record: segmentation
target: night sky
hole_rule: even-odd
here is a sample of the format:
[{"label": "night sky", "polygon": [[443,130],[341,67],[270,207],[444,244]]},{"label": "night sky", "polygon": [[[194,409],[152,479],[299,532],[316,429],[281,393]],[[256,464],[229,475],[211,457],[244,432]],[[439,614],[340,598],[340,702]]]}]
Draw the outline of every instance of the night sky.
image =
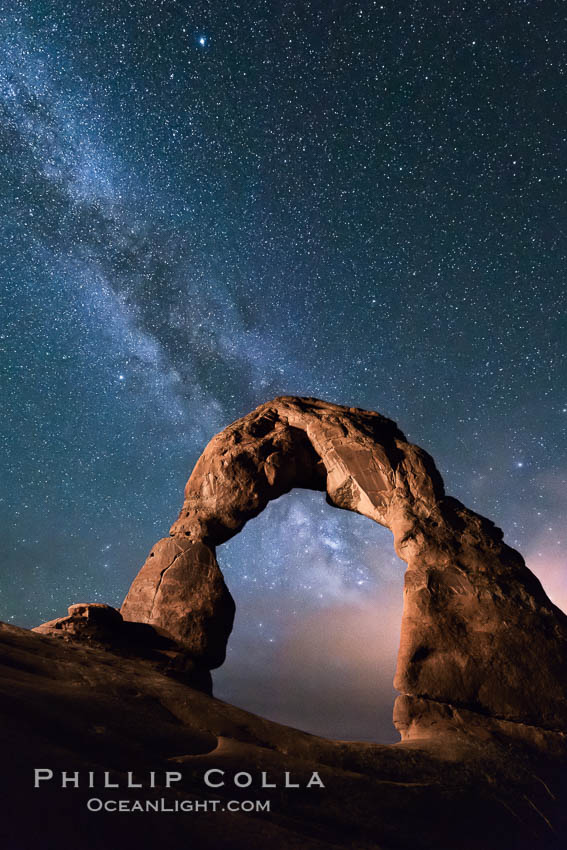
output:
[{"label": "night sky", "polygon": [[[435,457],[449,493],[502,526],[507,542],[520,550],[555,602],[567,609],[565,428],[567,423],[566,312],[567,27],[562,3],[532,2],[298,2],[155,0],[10,0],[0,10],[1,180],[2,552],[0,619],[26,628],[65,613],[69,603],[99,601],[119,606],[152,544],[167,533],[181,506],[183,485],[206,442],[226,425],[277,394],[308,395],[382,412]],[[390,533],[363,517],[330,508],[321,494],[297,490],[277,501],[216,553],[238,608],[226,665],[215,674],[216,695],[271,718],[334,737],[394,741],[392,680],[399,633],[403,563],[394,555]]]}]

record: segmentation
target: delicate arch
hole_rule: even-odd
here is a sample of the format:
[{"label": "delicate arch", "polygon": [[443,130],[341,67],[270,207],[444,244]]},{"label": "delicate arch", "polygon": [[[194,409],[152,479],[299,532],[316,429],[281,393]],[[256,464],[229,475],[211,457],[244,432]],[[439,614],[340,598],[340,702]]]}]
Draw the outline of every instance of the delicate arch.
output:
[{"label": "delicate arch", "polygon": [[498,718],[565,730],[567,726],[567,617],[549,601],[536,577],[527,569],[520,554],[503,543],[501,530],[444,493],[442,480],[430,455],[407,441],[394,422],[374,412],[344,407],[310,398],[280,397],[257,408],[216,435],[206,447],[187,482],[183,507],[167,538],[157,542],[133,583],[121,609],[124,619],[150,623],[166,630],[182,643],[198,665],[211,669],[222,664],[234,617],[234,604],[216,560],[215,547],[239,532],[247,521],[260,513],[269,501],[297,487],[326,491],[329,504],[360,513],[391,529],[397,554],[407,562],[402,628],[395,685],[401,692],[393,719],[404,736],[420,734],[450,707],[462,707]]}]

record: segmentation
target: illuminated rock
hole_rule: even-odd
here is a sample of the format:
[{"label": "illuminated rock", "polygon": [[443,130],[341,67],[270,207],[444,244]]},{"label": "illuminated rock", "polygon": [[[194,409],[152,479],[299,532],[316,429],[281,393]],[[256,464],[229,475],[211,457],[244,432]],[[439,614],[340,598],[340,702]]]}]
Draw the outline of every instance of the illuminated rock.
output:
[{"label": "illuminated rock", "polygon": [[407,441],[394,422],[378,414],[306,398],[282,397],[262,405],[212,438],[198,461],[185,488],[185,501],[169,538],[157,542],[131,587],[121,610],[124,619],[152,624],[170,633],[200,665],[213,669],[222,663],[234,616],[234,604],[216,561],[216,547],[232,537],[269,502],[296,487],[326,491],[329,504],[362,514],[392,530],[396,553],[407,562],[404,608],[395,685],[401,693],[394,717],[403,738],[434,735],[440,725],[463,726],[459,708],[502,721],[529,724],[548,730],[567,731],[567,617],[548,599],[536,577],[526,567],[521,555],[503,543],[501,530],[446,494],[432,457]]}]

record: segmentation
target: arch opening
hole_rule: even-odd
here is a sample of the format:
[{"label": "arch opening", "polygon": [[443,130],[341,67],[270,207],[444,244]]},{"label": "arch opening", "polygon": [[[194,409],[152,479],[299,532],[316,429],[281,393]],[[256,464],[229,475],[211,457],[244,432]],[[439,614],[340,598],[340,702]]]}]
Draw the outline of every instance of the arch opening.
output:
[{"label": "arch opening", "polygon": [[392,743],[400,739],[391,720],[396,692],[393,686],[402,611],[403,564],[393,551],[390,531],[359,515],[331,509],[320,493],[296,488],[270,504],[235,537],[217,549],[217,559],[236,604],[236,616],[224,664],[213,673],[214,691],[221,699],[275,721],[327,737]]}]

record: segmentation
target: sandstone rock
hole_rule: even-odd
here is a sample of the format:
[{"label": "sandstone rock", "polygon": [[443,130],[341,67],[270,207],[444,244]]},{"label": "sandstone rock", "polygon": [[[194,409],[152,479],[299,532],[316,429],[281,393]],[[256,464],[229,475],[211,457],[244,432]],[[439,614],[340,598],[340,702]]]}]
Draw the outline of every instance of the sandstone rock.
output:
[{"label": "sandstone rock", "polygon": [[227,641],[232,629],[235,607],[215,558],[214,548],[181,534],[160,540],[154,545],[138,578],[133,584],[121,609],[125,619],[160,626],[182,644],[188,653],[210,669],[220,666],[224,661]]},{"label": "sandstone rock", "polygon": [[114,639],[123,627],[123,619],[119,611],[106,604],[98,603],[71,604],[68,608],[68,616],[51,620],[32,629],[40,634],[48,634],[68,638],[79,637],[85,639],[91,638],[95,640]]},{"label": "sandstone rock", "polygon": [[[440,717],[439,704],[509,722],[526,724],[560,733],[567,732],[567,618],[549,599],[518,553],[503,543],[501,530],[444,493],[443,482],[430,455],[408,442],[395,423],[379,414],[306,398],[282,397],[261,406],[211,439],[186,484],[184,505],[168,539],[158,542],[134,581],[121,609],[124,618],[160,626],[184,646],[190,655],[211,669],[222,662],[235,608],[216,561],[215,548],[233,536],[270,501],[298,486],[325,491],[331,505],[360,513],[391,529],[397,554],[408,563],[399,655],[395,685],[403,694],[398,725],[401,735],[430,736]],[[453,710],[443,715],[446,723],[456,722]]]},{"label": "sandstone rock", "polygon": [[82,603],[69,606],[68,616],[52,620],[31,629],[38,634],[60,639],[67,642],[108,649],[122,656],[150,661],[164,674],[175,677],[206,693],[212,693],[212,683],[209,668],[202,664],[200,658],[194,658],[166,632],[149,624],[125,621],[119,611],[106,604],[98,603]]}]

